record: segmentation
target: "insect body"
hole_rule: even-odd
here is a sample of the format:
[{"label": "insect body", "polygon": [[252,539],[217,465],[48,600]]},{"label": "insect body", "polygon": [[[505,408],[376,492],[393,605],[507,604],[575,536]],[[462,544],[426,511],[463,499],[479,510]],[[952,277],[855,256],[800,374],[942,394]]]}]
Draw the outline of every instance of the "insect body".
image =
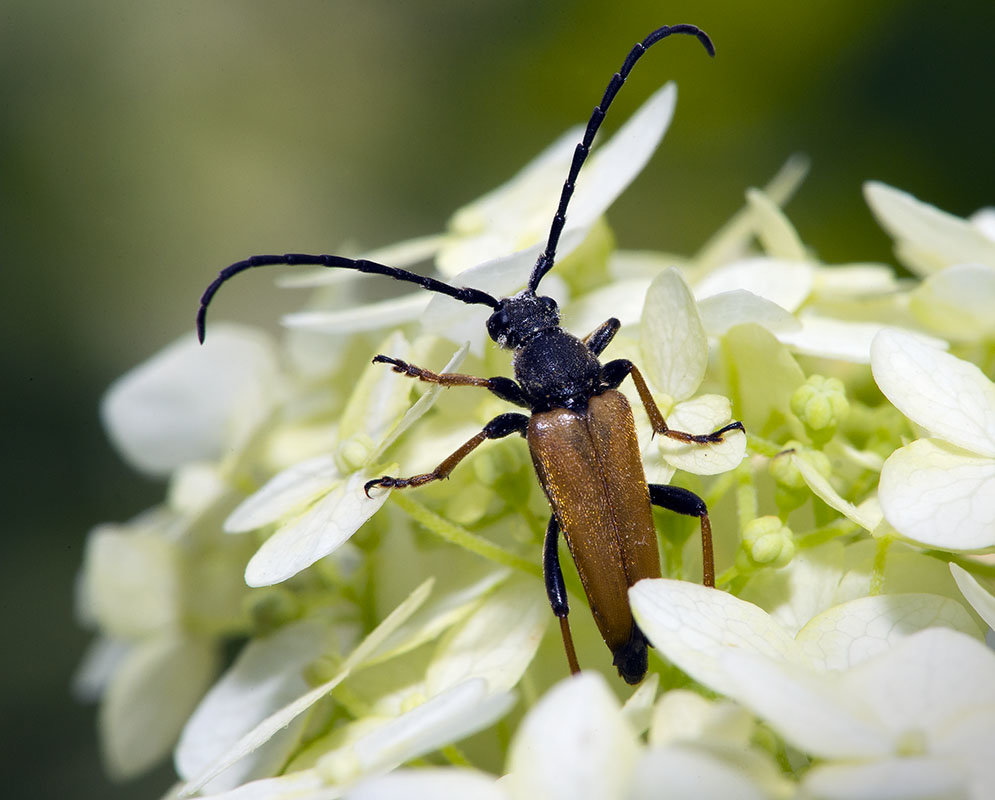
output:
[{"label": "insect body", "polygon": [[704,501],[685,489],[646,482],[629,402],[616,388],[630,375],[656,433],[684,442],[706,444],[719,442],[727,432],[744,428],[736,421],[710,434],[698,435],[669,429],[637,367],[624,358],[602,364],[598,358],[621,326],[617,319],[609,319],[582,340],[561,329],[556,302],[536,292],[542,279],[552,267],[575,182],[609,106],[637,60],[653,44],[674,33],[695,35],[711,55],[715,52],[707,35],[693,25],[660,28],[633,47],[593,112],[581,142],[577,146],[544,249],[533,268],[525,290],[501,300],[474,288],[459,287],[379,263],[330,255],[287,254],[254,256],[225,268],[205,291],[197,317],[198,335],[203,342],[207,307],[219,287],[234,275],[251,268],[272,265],[315,265],[352,269],[414,283],[469,304],[483,304],[493,309],[486,325],[490,337],[503,348],[513,350],[514,378],[436,373],[382,354],[372,359],[418,380],[448,386],[478,386],[531,413],[502,413],[430,472],[406,478],[383,476],[365,484],[367,494],[375,488],[407,488],[446,478],[459,462],[484,441],[519,434],[527,439],[535,469],[552,509],[543,544],[543,566],[547,593],[554,614],[558,617],[570,670],[579,671],[568,622],[569,603],[558,556],[558,538],[561,530],[575,562],[595,620],[623,680],[637,684],[647,672],[647,642],[631,614],[626,590],[639,579],[661,576],[651,504],[701,519],[704,584],[715,585],[710,526]]}]

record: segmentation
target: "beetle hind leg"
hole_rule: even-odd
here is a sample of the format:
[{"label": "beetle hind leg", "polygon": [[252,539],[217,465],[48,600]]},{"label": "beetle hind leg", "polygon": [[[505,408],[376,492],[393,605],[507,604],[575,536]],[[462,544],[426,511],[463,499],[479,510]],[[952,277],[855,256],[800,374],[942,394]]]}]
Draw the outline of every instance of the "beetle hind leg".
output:
[{"label": "beetle hind leg", "polygon": [[700,521],[703,558],[703,585],[714,588],[715,584],[714,558],[710,523],[705,502],[694,493],[680,487],[663,484],[649,484],[650,500],[652,504],[679,514],[698,517]]},{"label": "beetle hind leg", "polygon": [[565,651],[571,673],[576,675],[580,670],[568,621],[569,607],[565,585],[558,555],[558,541],[559,525],[554,515],[551,515],[545,534],[543,546],[543,568],[546,590],[554,615],[558,618]]}]

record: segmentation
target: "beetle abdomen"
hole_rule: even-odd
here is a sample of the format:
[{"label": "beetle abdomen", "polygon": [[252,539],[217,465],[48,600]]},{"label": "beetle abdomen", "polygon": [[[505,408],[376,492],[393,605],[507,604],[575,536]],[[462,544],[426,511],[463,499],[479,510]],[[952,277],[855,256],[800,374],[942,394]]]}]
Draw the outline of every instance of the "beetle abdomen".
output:
[{"label": "beetle abdomen", "polygon": [[[559,409],[533,414],[526,434],[536,471],[565,537],[589,601],[595,621],[606,643],[618,659],[639,661],[639,654],[630,652],[646,645],[633,621],[626,589],[642,578],[660,577],[659,555],[644,472],[630,405],[622,393],[610,390],[591,398],[585,413]],[[630,668],[623,677],[631,682],[639,680]],[[645,673],[645,655],[643,651],[641,672]]]}]

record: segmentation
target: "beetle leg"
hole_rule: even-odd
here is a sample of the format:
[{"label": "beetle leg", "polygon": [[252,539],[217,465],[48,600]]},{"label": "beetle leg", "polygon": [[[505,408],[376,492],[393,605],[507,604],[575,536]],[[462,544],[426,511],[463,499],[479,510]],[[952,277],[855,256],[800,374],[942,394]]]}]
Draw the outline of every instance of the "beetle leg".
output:
[{"label": "beetle leg", "polygon": [[670,429],[654,400],[644,379],[638,369],[632,362],[625,359],[619,359],[604,365],[602,372],[602,380],[610,388],[617,388],[627,375],[631,376],[650,420],[654,432],[682,442],[702,444],[717,443],[721,442],[727,432],[734,430],[746,431],[741,421],[735,421],[709,434],[694,434]]},{"label": "beetle leg", "polygon": [[504,377],[483,378],[457,373],[436,373],[416,366],[402,360],[379,354],[372,359],[372,363],[385,363],[390,365],[394,371],[425,382],[439,384],[445,386],[476,386],[488,389],[501,399],[523,407],[530,407],[521,388],[512,379]]},{"label": "beetle leg", "polygon": [[569,609],[565,584],[559,561],[558,548],[559,525],[554,515],[551,515],[545,534],[543,546],[543,570],[547,594],[554,614],[559,620],[566,655],[571,673],[576,675],[580,670],[573,643],[568,620]]},{"label": "beetle leg", "polygon": [[400,478],[385,476],[365,482],[364,491],[368,497],[372,487],[391,488],[406,488],[412,486],[419,486],[429,482],[446,478],[456,466],[464,458],[485,440],[501,438],[517,432],[524,436],[528,425],[529,417],[516,413],[505,413],[494,418],[477,434],[466,442],[437,466],[433,471],[406,478]]},{"label": "beetle leg", "polygon": [[710,523],[705,502],[695,494],[680,487],[663,484],[649,484],[650,500],[652,504],[679,514],[700,518],[703,562],[703,585],[714,588],[715,584],[714,558]]},{"label": "beetle leg", "polygon": [[600,355],[614,337],[620,327],[620,321],[615,318],[610,318],[605,322],[585,337],[583,341],[595,355]]}]

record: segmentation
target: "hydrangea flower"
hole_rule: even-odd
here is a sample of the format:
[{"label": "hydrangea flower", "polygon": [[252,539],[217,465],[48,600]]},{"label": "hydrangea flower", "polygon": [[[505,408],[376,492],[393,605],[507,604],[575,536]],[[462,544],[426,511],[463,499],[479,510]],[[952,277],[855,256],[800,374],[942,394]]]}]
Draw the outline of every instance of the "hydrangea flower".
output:
[{"label": "hydrangea flower", "polygon": [[[697,520],[661,514],[658,523],[664,579],[639,583],[630,593],[635,615],[653,645],[648,678],[633,691],[618,682],[564,549],[563,563],[582,675],[570,677],[546,600],[538,554],[549,511],[523,442],[509,438],[478,448],[446,479],[409,491],[362,492],[370,477],[430,470],[508,405],[486,392],[425,386],[368,359],[379,351],[437,370],[506,375],[509,360],[486,340],[480,310],[419,292],[367,305],[354,303],[354,275],[287,271],[279,281],[317,288],[280,347],[250,329],[213,322],[205,350],[184,338],[114,384],[102,408],[111,439],[135,468],[170,479],[164,503],[131,521],[91,532],[78,594],[81,620],[98,633],[77,679],[79,693],[101,700],[100,730],[109,770],[119,778],[139,773],[172,750],[180,783],[170,796],[242,800],[321,798],[650,798],[665,786],[672,797],[982,797],[993,740],[993,657],[980,641],[995,618],[987,553],[994,545],[995,438],[989,303],[995,266],[990,212],[963,221],[881,184],[867,184],[866,197],[915,277],[900,281],[885,264],[822,264],[781,209],[806,171],[794,158],[762,189],[748,189],[744,207],[692,256],[618,250],[602,214],[649,158],[670,122],[676,91],[668,85],[595,151],[580,177],[557,265],[544,285],[561,305],[565,327],[582,336],[613,315],[623,323],[605,356],[637,362],[670,426],[702,434],[739,418],[748,429],[712,446],[690,446],[652,435],[641,404],[627,381],[649,480],[684,485],[706,499],[714,531],[718,591],[672,578],[697,578]],[[503,297],[523,285],[548,225],[577,133],[571,130],[509,182],[455,213],[444,232],[382,248],[372,258],[401,266],[433,258],[440,273]]]}]

